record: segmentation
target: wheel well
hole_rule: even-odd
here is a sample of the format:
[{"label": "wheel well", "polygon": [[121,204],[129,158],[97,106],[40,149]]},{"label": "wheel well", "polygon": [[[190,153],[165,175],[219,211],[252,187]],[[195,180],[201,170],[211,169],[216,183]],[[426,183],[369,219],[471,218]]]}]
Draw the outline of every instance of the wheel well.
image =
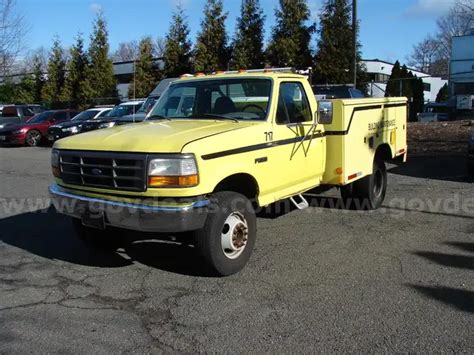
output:
[{"label": "wheel well", "polygon": [[235,174],[228,177],[223,180],[215,187],[214,192],[225,191],[231,191],[240,193],[250,199],[255,199],[258,195],[259,190],[257,182],[254,177],[248,174],[242,173],[238,173],[240,174]]},{"label": "wheel well", "polygon": [[389,161],[393,159],[393,157],[391,149],[389,145],[390,144],[384,143],[377,148],[377,150],[375,154],[375,159],[380,159],[384,161]]}]

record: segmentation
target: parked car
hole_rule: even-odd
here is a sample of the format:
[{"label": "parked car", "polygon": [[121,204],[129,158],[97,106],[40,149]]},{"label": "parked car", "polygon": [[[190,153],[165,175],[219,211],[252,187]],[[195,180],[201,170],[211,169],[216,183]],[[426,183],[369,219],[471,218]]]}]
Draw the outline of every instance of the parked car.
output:
[{"label": "parked car", "polygon": [[473,179],[474,177],[474,133],[472,133],[468,144],[468,170],[469,174]]},{"label": "parked car", "polygon": [[52,125],[60,122],[69,120],[76,115],[79,111],[71,110],[55,110],[53,111],[45,111],[36,115],[27,122],[19,124],[15,124],[9,125],[0,130],[0,144],[7,145],[22,145],[35,146],[39,144],[47,134],[48,128]]},{"label": "parked car", "polygon": [[450,113],[451,111],[447,103],[438,103],[432,102],[425,105],[423,112],[418,114],[418,122],[429,122],[448,121],[450,117]]},{"label": "parked car", "polygon": [[31,118],[37,114],[46,110],[41,105],[7,105],[3,107],[0,119],[0,129],[5,127],[8,125],[22,123],[27,122]]},{"label": "parked car", "polygon": [[317,100],[331,99],[364,98],[365,96],[363,92],[349,85],[313,85],[312,88],[315,96]]},{"label": "parked car", "polygon": [[49,127],[47,135],[47,139],[49,142],[53,142],[61,138],[76,134],[81,132],[82,124],[86,121],[98,119],[106,117],[108,113],[113,109],[110,108],[92,108],[82,112],[75,116],[69,121],[61,122],[53,125]]},{"label": "parked car", "polygon": [[126,115],[121,117],[117,120],[119,124],[124,122],[128,123],[129,122],[136,122],[143,121],[148,113],[153,107],[156,102],[161,96],[171,83],[177,80],[179,78],[167,78],[162,80],[149,95],[138,111],[133,115]]},{"label": "parked car", "polygon": [[85,121],[82,125],[81,132],[85,132],[103,128],[107,128],[115,126],[117,123],[117,119],[124,116],[133,114],[137,112],[140,108],[144,102],[144,100],[140,100],[136,101],[131,101],[120,104],[114,107],[108,114],[108,115],[99,119]]}]

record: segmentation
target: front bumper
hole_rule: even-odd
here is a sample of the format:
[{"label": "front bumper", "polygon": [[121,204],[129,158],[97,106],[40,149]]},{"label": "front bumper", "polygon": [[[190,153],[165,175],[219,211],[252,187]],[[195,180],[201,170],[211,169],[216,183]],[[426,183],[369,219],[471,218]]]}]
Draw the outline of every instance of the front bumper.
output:
[{"label": "front bumper", "polygon": [[11,134],[3,135],[5,134],[0,133],[0,145],[24,145],[25,143],[26,138],[26,134],[13,135]]},{"label": "front bumper", "polygon": [[63,132],[59,130],[49,130],[47,136],[47,141],[52,142],[54,142],[59,139],[67,137],[73,135],[71,132]]},{"label": "front bumper", "polygon": [[84,196],[69,192],[56,184],[49,186],[49,192],[51,196],[53,204],[58,212],[68,215],[72,217],[81,219],[86,211],[93,211],[91,212],[103,211],[106,225],[126,229],[148,232],[180,232],[196,230],[202,228],[206,220],[210,201],[206,199],[197,199],[183,203],[179,203],[172,205],[161,205],[153,204],[120,202]]}]

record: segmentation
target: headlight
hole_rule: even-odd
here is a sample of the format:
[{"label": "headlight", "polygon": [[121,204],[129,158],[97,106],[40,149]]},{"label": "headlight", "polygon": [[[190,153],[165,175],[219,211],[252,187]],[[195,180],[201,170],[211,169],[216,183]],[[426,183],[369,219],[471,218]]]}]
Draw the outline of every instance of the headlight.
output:
[{"label": "headlight", "polygon": [[14,135],[16,135],[21,134],[26,132],[27,130],[26,128],[22,128],[22,129],[15,130],[11,133]]},{"label": "headlight", "polygon": [[199,183],[197,165],[193,156],[185,156],[181,157],[177,156],[178,157],[163,157],[151,159],[149,162],[148,171],[148,187],[190,187],[195,186]]},{"label": "headlight", "polygon": [[109,128],[115,126],[116,122],[105,122],[107,123],[103,123],[99,124],[99,128]]},{"label": "headlight", "polygon": [[77,126],[73,126],[73,127],[64,128],[63,127],[62,132],[69,132],[75,134],[73,133],[78,133],[79,130]]},{"label": "headlight", "polygon": [[55,150],[52,150],[51,157],[51,162],[53,175],[56,177],[60,177],[59,160],[59,151]]}]

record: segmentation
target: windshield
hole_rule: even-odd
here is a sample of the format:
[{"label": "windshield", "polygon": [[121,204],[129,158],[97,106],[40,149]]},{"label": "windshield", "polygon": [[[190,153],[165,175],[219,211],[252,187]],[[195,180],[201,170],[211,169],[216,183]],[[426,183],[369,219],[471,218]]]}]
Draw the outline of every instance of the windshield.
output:
[{"label": "windshield", "polygon": [[99,111],[95,110],[90,110],[92,111],[84,111],[80,113],[72,118],[73,121],[83,121],[91,119],[95,117]]},{"label": "windshield", "polygon": [[272,85],[271,79],[251,78],[237,79],[213,79],[176,83],[171,85],[151,111],[149,119],[170,118],[190,118],[194,119],[211,118],[220,118],[238,120],[266,120]]},{"label": "windshield", "polygon": [[53,117],[54,113],[55,112],[50,111],[46,111],[34,116],[30,121],[29,119],[28,123],[35,123],[46,122],[49,118]]},{"label": "windshield", "polygon": [[124,105],[120,105],[116,106],[109,112],[107,116],[110,117],[120,117],[131,114],[136,113],[141,106],[142,104],[140,101],[140,103]]},{"label": "windshield", "polygon": [[137,112],[146,113],[148,113],[152,108],[155,103],[156,103],[157,99],[158,98],[152,97],[148,97],[146,101],[145,101]]}]

